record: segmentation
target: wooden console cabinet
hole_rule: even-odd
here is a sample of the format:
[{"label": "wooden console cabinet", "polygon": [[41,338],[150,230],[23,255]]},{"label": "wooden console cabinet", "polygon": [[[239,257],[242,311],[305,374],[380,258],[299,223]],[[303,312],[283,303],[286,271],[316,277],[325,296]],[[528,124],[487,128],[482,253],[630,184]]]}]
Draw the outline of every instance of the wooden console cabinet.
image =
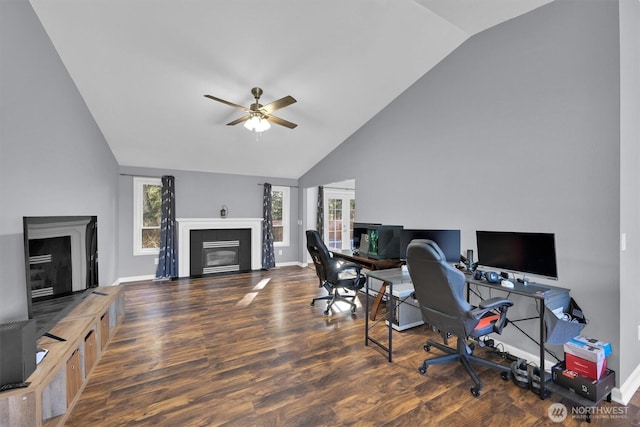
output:
[{"label": "wooden console cabinet", "polygon": [[38,347],[49,350],[47,354],[27,380],[31,383],[29,387],[7,391],[0,393],[0,426],[42,427],[63,426],[86,384],[89,376],[106,348],[116,329],[124,317],[124,289],[120,286],[96,288],[72,311],[49,332],[66,340],[62,342],[46,337],[41,337]]}]

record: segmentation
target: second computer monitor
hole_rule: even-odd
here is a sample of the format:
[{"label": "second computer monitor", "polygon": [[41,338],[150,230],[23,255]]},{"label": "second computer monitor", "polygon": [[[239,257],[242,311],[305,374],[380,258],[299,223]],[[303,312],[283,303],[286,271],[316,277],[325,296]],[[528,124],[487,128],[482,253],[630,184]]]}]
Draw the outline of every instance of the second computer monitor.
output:
[{"label": "second computer monitor", "polygon": [[403,229],[401,233],[400,242],[400,255],[401,259],[406,260],[406,253],[407,247],[412,240],[417,239],[426,239],[434,241],[441,249],[449,263],[456,263],[460,261],[461,249],[461,234],[460,230],[440,230],[418,229]]}]

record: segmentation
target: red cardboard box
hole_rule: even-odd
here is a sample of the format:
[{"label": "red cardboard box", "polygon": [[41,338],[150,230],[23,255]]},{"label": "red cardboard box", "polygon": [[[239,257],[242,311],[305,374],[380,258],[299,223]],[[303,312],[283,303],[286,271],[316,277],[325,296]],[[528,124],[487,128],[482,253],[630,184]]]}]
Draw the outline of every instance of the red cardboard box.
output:
[{"label": "red cardboard box", "polygon": [[569,353],[565,353],[565,357],[566,369],[577,373],[590,379],[597,380],[607,371],[607,358],[600,359],[595,362],[584,359]]}]

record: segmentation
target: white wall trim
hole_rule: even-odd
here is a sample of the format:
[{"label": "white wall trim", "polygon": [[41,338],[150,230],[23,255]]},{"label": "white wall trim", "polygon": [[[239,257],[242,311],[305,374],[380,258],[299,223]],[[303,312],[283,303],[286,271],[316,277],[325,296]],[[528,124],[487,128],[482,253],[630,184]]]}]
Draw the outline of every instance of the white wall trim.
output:
[{"label": "white wall trim", "polygon": [[259,270],[262,268],[262,218],[176,218],[178,237],[178,277],[190,277],[190,244],[189,239],[191,230],[214,229],[251,229],[251,270]]},{"label": "white wall trim", "polygon": [[276,263],[276,267],[280,267],[295,266],[301,267],[301,268],[306,266],[306,264],[304,264],[298,261],[290,261],[292,262],[288,262]]},{"label": "white wall trim", "polygon": [[627,405],[636,392],[640,387],[640,364],[632,373],[624,383],[618,388],[614,388],[612,391],[612,400],[623,405]]},{"label": "white wall trim", "polygon": [[155,275],[145,275],[141,276],[134,276],[118,278],[114,284],[112,285],[116,286],[119,285],[123,283],[141,281],[146,281],[155,279]]}]

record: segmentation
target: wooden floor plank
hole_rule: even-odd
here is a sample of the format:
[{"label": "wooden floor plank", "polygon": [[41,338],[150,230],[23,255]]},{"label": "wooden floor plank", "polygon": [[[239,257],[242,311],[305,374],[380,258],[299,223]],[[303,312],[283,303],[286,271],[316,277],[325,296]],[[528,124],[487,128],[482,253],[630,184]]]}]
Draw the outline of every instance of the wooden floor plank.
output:
[{"label": "wooden floor plank", "polygon": [[[546,414],[550,404],[561,400],[553,396],[543,401],[534,394],[502,380],[497,372],[481,367],[476,369],[484,383],[481,397],[475,399],[469,392],[471,381],[463,367],[455,363],[430,367],[426,376],[419,375],[417,368],[428,355],[422,348],[426,338],[440,338],[424,326],[394,333],[394,362],[390,364],[377,346],[364,346],[364,296],[358,295],[356,313],[352,316],[348,306],[340,307],[330,316],[324,316],[325,301],[309,306],[312,297],[324,295],[311,268],[287,267],[269,271],[163,282],[146,281],[125,285],[125,318],[92,375],[67,423],[71,426],[327,426],[349,425],[368,426],[554,425]],[[627,419],[593,419],[592,426],[629,425],[640,422],[640,392],[636,394],[627,409]],[[385,340],[386,328],[381,322],[373,333]],[[585,424],[569,417],[563,425],[574,426]]]}]

